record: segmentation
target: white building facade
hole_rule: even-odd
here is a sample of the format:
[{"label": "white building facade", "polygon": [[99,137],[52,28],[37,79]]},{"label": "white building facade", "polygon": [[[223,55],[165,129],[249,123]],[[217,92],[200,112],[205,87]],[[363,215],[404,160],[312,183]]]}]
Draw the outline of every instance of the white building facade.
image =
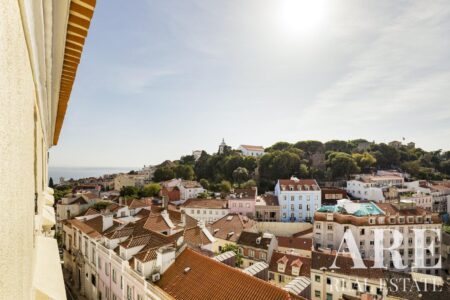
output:
[{"label": "white building facade", "polygon": [[306,221],[310,221],[313,219],[315,211],[321,207],[321,190],[315,179],[298,179],[294,177],[287,180],[279,179],[275,187],[275,194],[278,198],[280,207],[281,221],[285,222]]}]

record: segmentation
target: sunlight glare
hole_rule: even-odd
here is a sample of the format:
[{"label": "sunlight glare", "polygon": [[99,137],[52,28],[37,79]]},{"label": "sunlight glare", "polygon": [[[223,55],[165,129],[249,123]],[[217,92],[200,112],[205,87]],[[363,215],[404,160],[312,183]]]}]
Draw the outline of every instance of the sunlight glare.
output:
[{"label": "sunlight glare", "polygon": [[325,20],[327,4],[325,0],[282,0],[280,8],[280,22],[282,31],[290,35],[302,35],[314,33],[317,29]]}]

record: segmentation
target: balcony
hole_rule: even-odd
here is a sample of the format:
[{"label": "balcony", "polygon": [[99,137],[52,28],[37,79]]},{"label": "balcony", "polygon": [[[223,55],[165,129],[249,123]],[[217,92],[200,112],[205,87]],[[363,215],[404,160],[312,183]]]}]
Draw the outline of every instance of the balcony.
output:
[{"label": "balcony", "polygon": [[38,236],[36,242],[36,264],[34,273],[33,284],[35,291],[35,299],[66,299],[65,287],[63,277],[57,243],[55,239],[46,237]]}]

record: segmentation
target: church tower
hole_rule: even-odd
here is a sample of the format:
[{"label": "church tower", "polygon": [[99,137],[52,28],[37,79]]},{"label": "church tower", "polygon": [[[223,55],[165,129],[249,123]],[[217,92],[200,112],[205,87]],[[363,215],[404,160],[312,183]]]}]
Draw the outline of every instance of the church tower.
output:
[{"label": "church tower", "polygon": [[224,140],[224,139],[223,137],[222,142],[219,146],[218,154],[223,154],[225,150],[226,145],[227,146]]}]

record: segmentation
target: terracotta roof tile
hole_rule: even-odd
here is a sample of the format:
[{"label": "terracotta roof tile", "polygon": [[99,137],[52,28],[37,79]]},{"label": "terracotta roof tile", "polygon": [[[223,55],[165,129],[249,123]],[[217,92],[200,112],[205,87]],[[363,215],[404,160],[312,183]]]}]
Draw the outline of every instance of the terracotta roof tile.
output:
[{"label": "terracotta roof tile", "polygon": [[279,247],[290,248],[311,251],[312,247],[312,238],[304,238],[284,237],[277,237]]},{"label": "terracotta roof tile", "polygon": [[[244,273],[236,269],[214,260],[189,249],[185,249],[177,258],[156,284],[170,295],[176,299],[192,300],[196,299],[235,300],[246,300],[250,299],[267,300],[301,299],[269,283]],[[191,268],[186,273],[185,268]]]},{"label": "terracotta roof tile", "polygon": [[[211,233],[215,237],[220,239],[227,240],[234,242],[237,241],[242,231],[251,229],[256,223],[256,222],[248,218],[244,219],[241,215],[237,214],[229,214],[209,225],[208,227]],[[231,231],[234,234],[230,235]]]},{"label": "terracotta roof tile", "polygon": [[224,200],[212,199],[188,199],[182,206],[186,208],[200,208],[221,209],[226,209],[228,205],[228,201]]}]

